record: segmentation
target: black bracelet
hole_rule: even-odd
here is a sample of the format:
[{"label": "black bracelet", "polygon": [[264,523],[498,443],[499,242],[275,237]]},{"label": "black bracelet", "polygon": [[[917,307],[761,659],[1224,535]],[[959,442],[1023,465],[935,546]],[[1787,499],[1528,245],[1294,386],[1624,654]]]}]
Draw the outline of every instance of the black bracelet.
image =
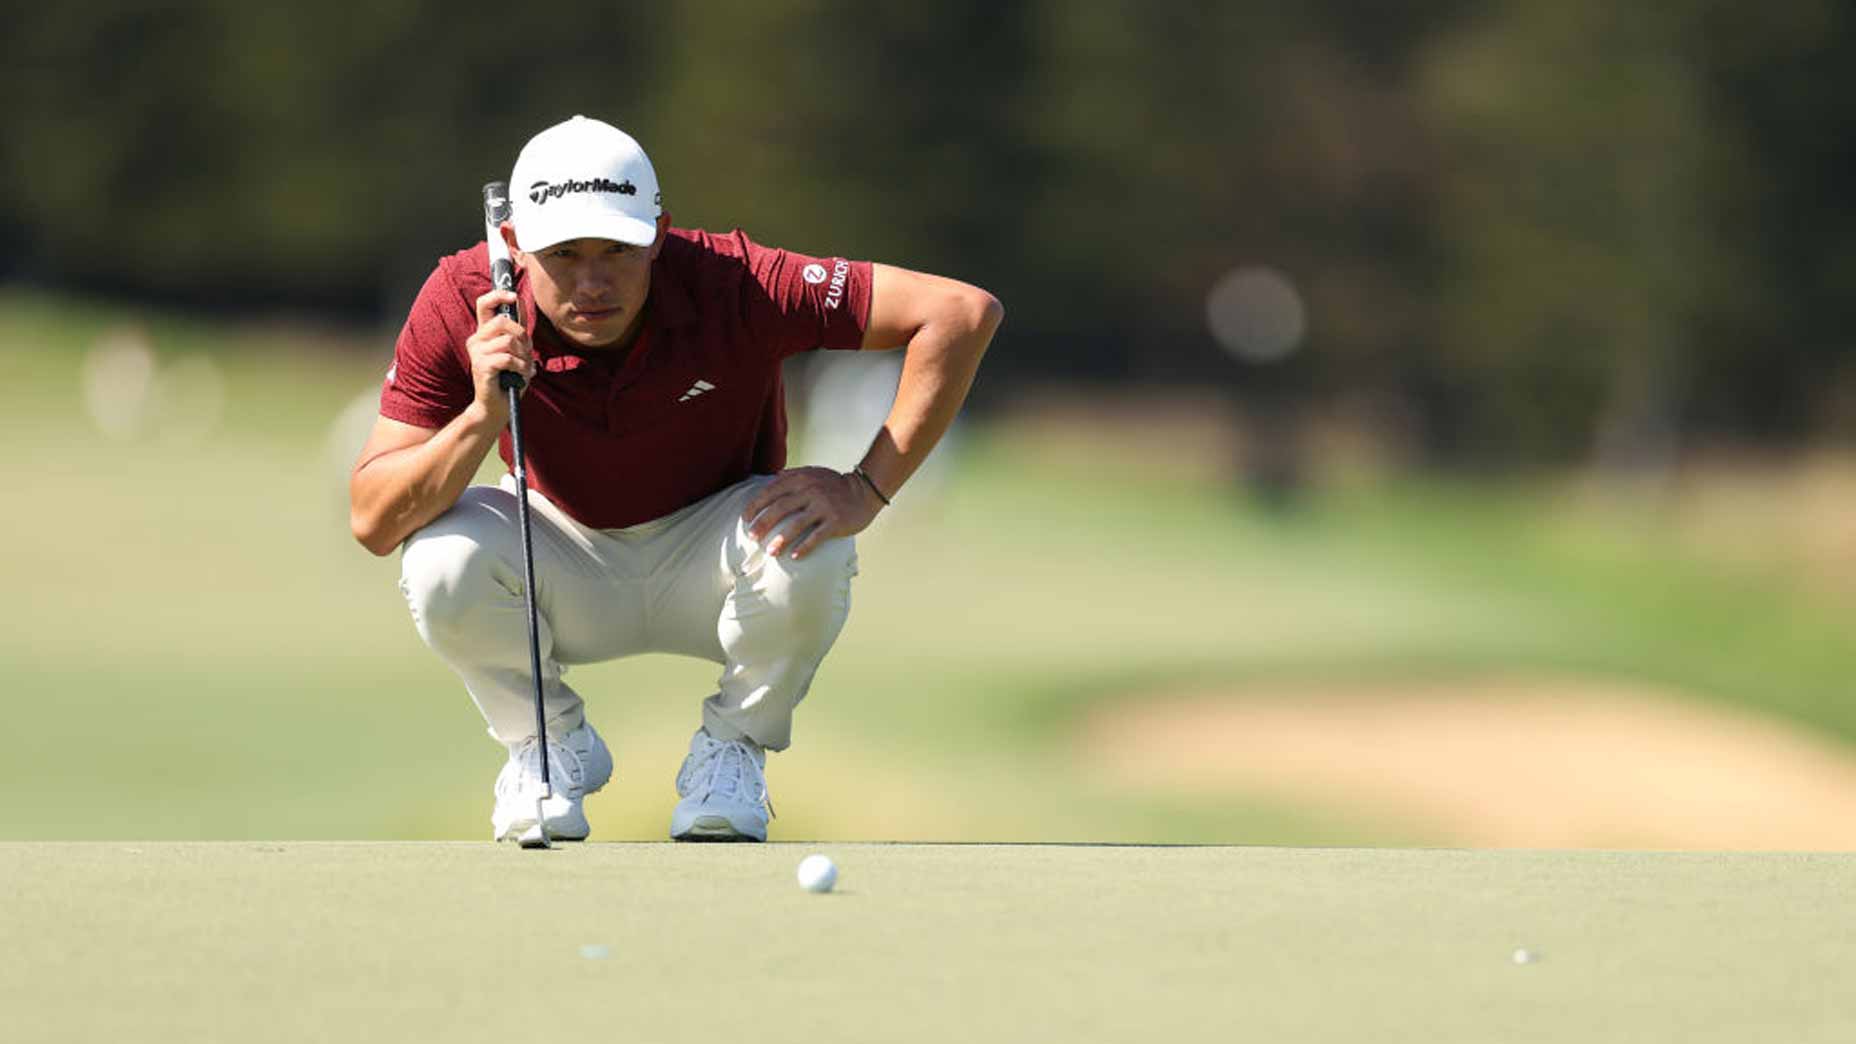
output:
[{"label": "black bracelet", "polygon": [[871,477],[859,464],[852,469],[852,473],[861,478],[884,505],[889,506],[891,502],[889,497],[885,496]]}]

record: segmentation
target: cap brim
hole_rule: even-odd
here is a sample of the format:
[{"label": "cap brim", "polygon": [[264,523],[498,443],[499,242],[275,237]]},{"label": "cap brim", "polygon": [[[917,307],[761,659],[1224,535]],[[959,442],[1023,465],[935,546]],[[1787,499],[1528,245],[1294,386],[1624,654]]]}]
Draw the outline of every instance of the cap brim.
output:
[{"label": "cap brim", "polygon": [[581,238],[606,239],[642,247],[650,247],[656,240],[656,223],[614,213],[565,213],[557,216],[532,213],[517,215],[513,222],[518,248],[528,252],[539,251],[565,241]]}]

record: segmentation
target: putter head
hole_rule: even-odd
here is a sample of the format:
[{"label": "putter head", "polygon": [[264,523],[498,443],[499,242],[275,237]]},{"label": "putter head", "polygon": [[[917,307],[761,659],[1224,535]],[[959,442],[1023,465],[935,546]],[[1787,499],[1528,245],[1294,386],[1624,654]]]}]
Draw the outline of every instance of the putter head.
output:
[{"label": "putter head", "polygon": [[553,846],[547,830],[542,797],[538,797],[536,805],[536,817],[534,825],[518,837],[518,844],[523,849],[548,849]]}]

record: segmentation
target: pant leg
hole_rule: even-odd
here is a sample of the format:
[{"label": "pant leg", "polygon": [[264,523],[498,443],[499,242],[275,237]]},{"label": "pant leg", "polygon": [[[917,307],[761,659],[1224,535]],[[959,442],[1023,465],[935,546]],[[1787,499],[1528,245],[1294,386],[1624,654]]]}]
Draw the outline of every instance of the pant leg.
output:
[{"label": "pant leg", "polygon": [[[496,739],[513,744],[534,735],[535,725],[517,508],[513,489],[473,485],[451,509],[412,535],[403,548],[401,586],[421,638],[459,675]],[[544,706],[550,735],[563,735],[584,721],[582,698],[561,679],[562,662],[588,662],[630,654],[642,644],[642,599],[627,590],[622,572],[554,511],[541,510],[539,494],[530,495]]]},{"label": "pant leg", "polygon": [[[819,667],[841,631],[849,613],[851,580],[858,572],[854,538],[839,538],[822,542],[803,559],[767,557],[760,541],[753,540],[739,515],[753,495],[771,479],[760,475],[721,492],[685,522],[695,531],[669,535],[670,546],[677,548],[671,595],[661,600],[667,611],[654,625],[672,622],[687,635],[659,634],[656,647],[719,659],[724,664],[717,691],[703,704],[703,724],[712,736],[723,739],[747,738],[770,750],[784,750],[791,742],[793,711],[804,698]],[[706,625],[708,634],[695,633]]]}]

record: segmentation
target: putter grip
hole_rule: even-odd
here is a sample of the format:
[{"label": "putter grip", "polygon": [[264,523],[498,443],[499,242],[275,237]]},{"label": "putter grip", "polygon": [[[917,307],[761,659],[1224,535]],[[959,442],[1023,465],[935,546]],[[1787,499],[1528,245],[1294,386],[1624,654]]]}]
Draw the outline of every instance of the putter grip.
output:
[{"label": "putter grip", "polygon": [[[506,182],[494,181],[485,184],[482,191],[486,242],[489,255],[491,280],[495,289],[514,290],[515,270],[499,227],[512,216]],[[520,391],[525,385],[524,377],[514,372],[505,370],[498,375],[499,387],[506,391]],[[498,313],[521,322],[520,314],[513,304],[498,307]]]}]

